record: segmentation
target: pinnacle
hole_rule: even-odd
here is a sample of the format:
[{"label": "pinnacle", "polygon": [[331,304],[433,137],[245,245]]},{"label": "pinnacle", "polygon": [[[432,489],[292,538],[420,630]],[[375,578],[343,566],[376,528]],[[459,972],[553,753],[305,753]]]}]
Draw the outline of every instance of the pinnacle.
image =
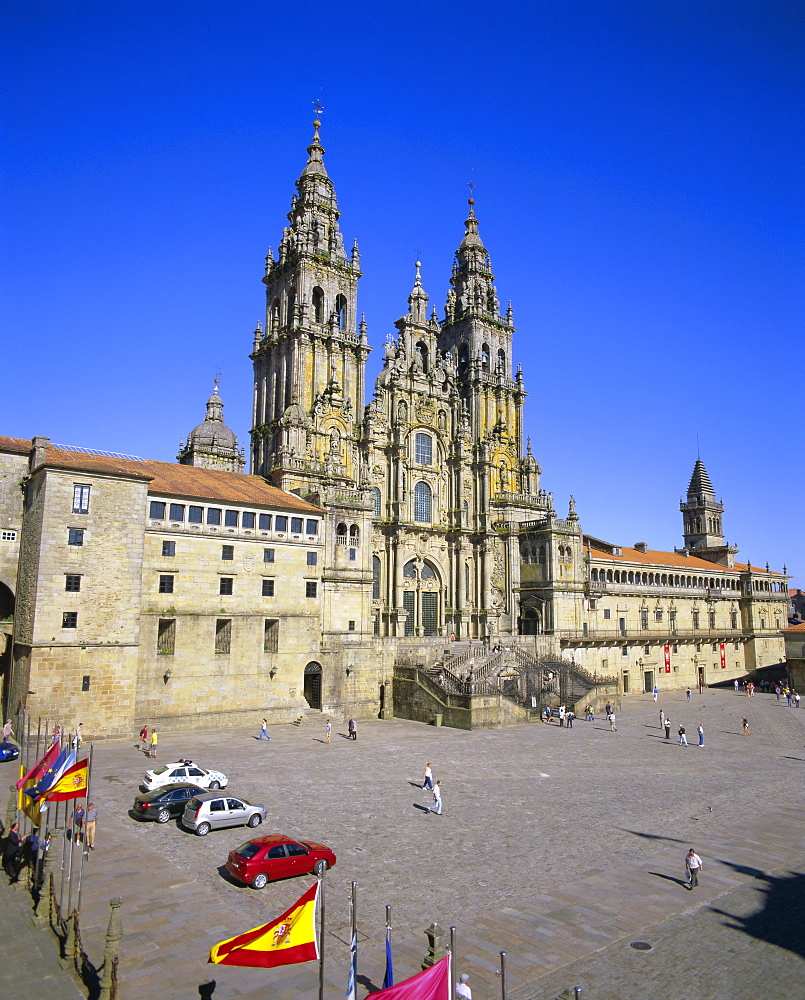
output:
[{"label": "pinnacle", "polygon": [[715,496],[715,492],[710,481],[708,474],[701,460],[697,458],[688,489],[688,495],[710,494]]}]

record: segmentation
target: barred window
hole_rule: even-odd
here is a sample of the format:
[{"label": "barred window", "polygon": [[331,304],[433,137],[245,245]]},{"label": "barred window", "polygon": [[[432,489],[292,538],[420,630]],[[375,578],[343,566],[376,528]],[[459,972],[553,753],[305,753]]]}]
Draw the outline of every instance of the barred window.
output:
[{"label": "barred window", "polygon": [[239,512],[236,510],[227,509],[225,512],[225,527],[237,527],[239,520]]},{"label": "barred window", "polygon": [[207,508],[207,524],[217,526],[221,525],[221,516],[222,512],[221,509],[215,508]]},{"label": "barred window", "polygon": [[429,485],[424,482],[418,482],[414,489],[414,521],[428,524],[431,520],[432,493]]},{"label": "barred window", "polygon": [[225,577],[221,577],[219,580],[219,595],[229,596],[233,594],[233,578]]},{"label": "barred window", "polygon": [[306,590],[305,594],[306,598],[317,598],[317,582],[313,581],[306,581]]},{"label": "barred window", "polygon": [[382,501],[380,488],[374,487],[372,489],[373,516],[378,518],[381,517],[381,507]]},{"label": "barred window", "polygon": [[66,574],[65,579],[65,591],[70,592],[79,592],[81,588],[81,575],[70,574]]},{"label": "barred window", "polygon": [[62,618],[62,629],[73,629],[77,628],[77,612],[64,612]]},{"label": "barred window", "polygon": [[319,522],[315,519],[308,519],[306,525],[306,533],[309,535],[317,535],[319,528],[318,529]]},{"label": "barred window", "polygon": [[275,530],[278,532],[283,532],[287,531],[287,526],[288,520],[287,516],[281,515],[277,515],[275,518]]},{"label": "barred window", "polygon": [[160,575],[158,589],[159,593],[172,594],[174,591],[174,575]]},{"label": "barred window", "polygon": [[203,507],[194,505],[188,507],[188,523],[201,524],[203,521]]},{"label": "barred window", "polygon": [[372,556],[372,596],[373,600],[379,600],[381,595],[381,559],[377,556]]},{"label": "barred window", "polygon": [[223,545],[221,558],[225,561],[232,561],[234,558],[234,545]]},{"label": "barred window", "polygon": [[84,542],[84,529],[69,528],[68,531],[68,545],[79,546],[83,546]]},{"label": "barred window", "polygon": [[291,532],[299,534],[302,532],[303,523],[303,519],[298,517],[291,517]]},{"label": "barred window", "polygon": [[275,597],[275,583],[274,579],[262,579],[262,597]]},{"label": "barred window", "polygon": [[279,620],[273,619],[264,619],[264,652],[278,652],[279,644]]}]

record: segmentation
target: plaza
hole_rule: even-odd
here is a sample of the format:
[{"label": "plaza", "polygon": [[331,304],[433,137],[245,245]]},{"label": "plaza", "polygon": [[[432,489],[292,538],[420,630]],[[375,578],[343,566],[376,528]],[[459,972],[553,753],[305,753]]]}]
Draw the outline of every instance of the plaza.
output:
[{"label": "plaza", "polygon": [[[349,882],[358,881],[359,996],[383,983],[384,906],[390,904],[396,981],[418,972],[428,942],[423,932],[433,921],[458,928],[457,971],[469,973],[475,999],[500,996],[499,952],[508,952],[509,996],[522,1000],[551,1000],[569,986],[583,985],[585,1000],[746,997],[793,995],[805,972],[794,891],[805,873],[805,819],[801,789],[805,715],[768,694],[750,699],[730,691],[707,690],[687,703],[684,692],[625,698],[614,734],[601,718],[566,729],[539,723],[501,730],[468,732],[393,720],[359,723],[357,743],[346,739],[346,725],[335,719],[332,744],[324,742],[324,719],[271,728],[272,741],[257,744],[259,718],[251,731],[160,734],[159,761],[185,756],[229,774],[229,790],[268,807],[268,820],[260,830],[325,842],[335,850],[339,863],[326,877],[325,996],[343,997],[348,977]],[[318,968],[312,964],[271,971],[207,966],[210,945],[276,917],[311,884],[305,877],[270,885],[261,893],[236,886],[221,875],[227,852],[253,834],[237,828],[198,838],[174,825],[136,823],[127,813],[148,762],[132,740],[96,744],[92,796],[99,809],[98,849],[87,860],[81,918],[83,943],[93,961],[100,962],[110,897],[122,896],[123,938],[119,972],[121,996],[198,997],[200,987],[217,1000],[266,997],[316,998]],[[443,783],[444,815],[426,814],[431,795],[419,787],[426,760]],[[700,888],[685,890],[683,860],[689,845],[704,859]],[[671,718],[672,738],[666,743],[659,725],[660,708]],[[693,745],[681,748],[672,734],[683,724]],[[705,727],[705,746],[699,749],[693,736],[700,721]],[[741,716],[749,716],[752,736],[741,735]],[[653,946],[645,953],[629,948],[637,940]]]}]

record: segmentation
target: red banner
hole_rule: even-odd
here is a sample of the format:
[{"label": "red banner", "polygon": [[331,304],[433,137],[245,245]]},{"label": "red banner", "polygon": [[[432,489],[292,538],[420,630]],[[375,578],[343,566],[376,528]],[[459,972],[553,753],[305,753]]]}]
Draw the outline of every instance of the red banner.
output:
[{"label": "red banner", "polygon": [[664,645],[664,657],[665,673],[671,673],[671,660],[670,645]]},{"label": "red banner", "polygon": [[719,646],[721,666],[721,669],[726,669],[726,665],[725,644],[720,642]]}]

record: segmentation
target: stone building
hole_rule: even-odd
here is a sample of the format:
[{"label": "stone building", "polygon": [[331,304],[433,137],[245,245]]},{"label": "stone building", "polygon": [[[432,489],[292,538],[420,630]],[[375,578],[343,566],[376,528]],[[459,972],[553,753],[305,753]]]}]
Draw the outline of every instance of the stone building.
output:
[{"label": "stone building", "polygon": [[[167,726],[214,726],[263,716],[288,720],[310,709],[373,716],[394,711],[394,669],[436,665],[436,678],[471,659],[487,686],[486,724],[518,713],[493,709],[495,683],[502,693],[515,674],[549,658],[572,665],[583,679],[606,677],[608,693],[718,683],[782,661],[788,597],[786,574],[735,562],[738,549],[723,536],[724,507],[698,459],[681,509],[683,546],[673,552],[615,545],[584,533],[572,496],[565,517],[558,516],[524,432],[525,378],[513,361],[515,332],[511,303],[501,312],[491,261],[470,199],[441,318],[431,306],[417,262],[406,311],[385,343],[382,368],[367,402],[366,366],[370,345],[357,297],[361,269],[357,242],[345,251],[335,188],[326,171],[318,121],[276,253],[265,257],[265,317],[251,337],[254,384],[249,476],[234,433],[224,423],[217,382],[203,422],[191,432],[174,465],[51,445],[48,440],[0,438],[0,610],[14,614],[13,656],[5,649],[5,705],[76,723],[83,716],[89,732],[131,732],[146,721]],[[434,706],[445,693],[437,678],[427,690]],[[483,642],[488,655],[479,662],[467,644]],[[409,692],[426,672],[416,669],[406,680]],[[471,698],[475,681],[453,674]]]}]

